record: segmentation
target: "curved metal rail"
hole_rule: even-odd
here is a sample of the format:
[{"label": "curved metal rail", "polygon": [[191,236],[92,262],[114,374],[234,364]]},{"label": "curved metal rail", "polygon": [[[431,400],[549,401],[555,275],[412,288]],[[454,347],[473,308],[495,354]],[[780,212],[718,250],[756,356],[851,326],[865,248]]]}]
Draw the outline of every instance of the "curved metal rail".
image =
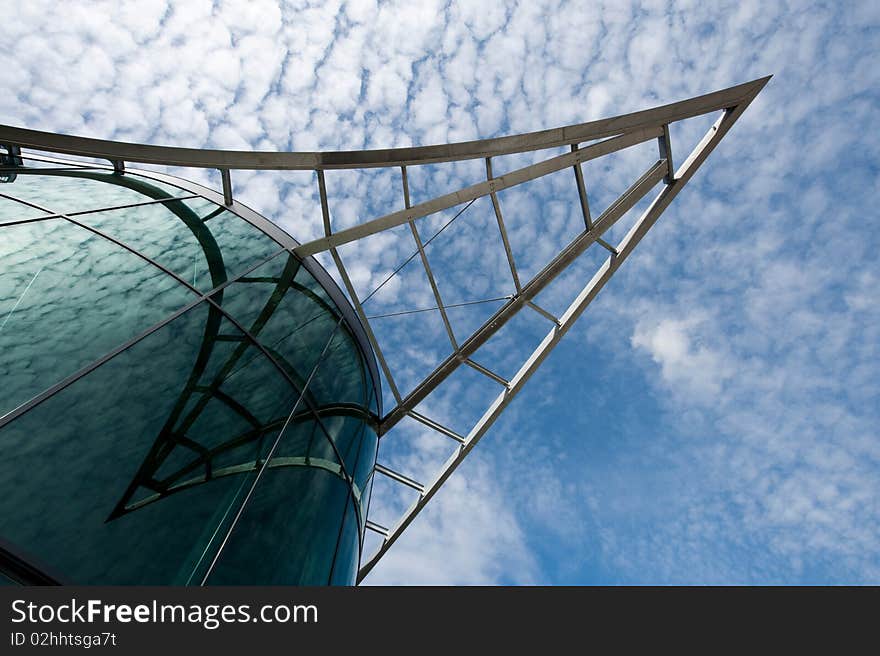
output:
[{"label": "curved metal rail", "polygon": [[770,76],[686,100],[614,117],[524,134],[448,144],[401,148],[347,151],[307,152],[234,151],[171,147],[120,142],[59,134],[0,125],[0,142],[38,150],[105,159],[115,162],[145,163],[186,167],[223,169],[310,170],[404,166],[482,158],[538,150],[594,140],[658,124],[673,122],[697,116],[720,108],[731,107],[759,91]]}]

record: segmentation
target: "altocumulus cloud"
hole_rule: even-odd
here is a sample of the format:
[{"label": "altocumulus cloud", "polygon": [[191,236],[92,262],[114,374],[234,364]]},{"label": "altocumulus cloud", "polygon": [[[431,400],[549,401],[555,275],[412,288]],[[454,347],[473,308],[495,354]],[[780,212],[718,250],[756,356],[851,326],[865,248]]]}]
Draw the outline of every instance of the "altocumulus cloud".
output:
[{"label": "altocumulus cloud", "polygon": [[[5,37],[15,50],[0,69],[0,120],[8,124],[106,138],[199,147],[309,150],[388,147],[470,139],[573,123],[671,101],[774,73],[769,86],[495,429],[368,580],[375,583],[873,581],[880,579],[878,397],[877,211],[878,173],[878,112],[880,17],[877,3],[668,3],[214,2],[16,2],[6,10]],[[436,256],[449,296],[464,301],[509,293],[503,266],[484,211],[476,205],[438,243]],[[505,200],[515,247],[534,269],[550,256],[529,243],[561,245],[571,231],[571,204],[559,199],[570,187],[552,179]],[[234,179],[238,196],[304,240],[318,233],[321,221],[311,174],[240,174]],[[399,180],[381,172],[328,174],[334,224],[342,227],[400,206]],[[359,292],[371,291],[412,251],[405,234],[392,233],[345,250]],[[431,348],[443,327],[389,320],[382,337],[400,344],[402,379],[413,380],[443,354]],[[409,266],[374,298],[374,312],[430,306],[430,291]],[[588,191],[599,208],[634,179],[645,160],[624,155],[609,167],[588,169]],[[445,455],[416,427],[402,425],[392,457],[415,470],[428,470]],[[466,163],[413,174],[413,195],[452,190],[485,174]],[[475,411],[482,393],[462,378],[430,410],[450,422]],[[545,294],[547,305],[562,305],[583,282],[583,276],[566,276]],[[697,131],[686,126],[672,137],[679,156],[696,140]],[[525,324],[514,333],[518,345],[529,345],[541,331]],[[398,510],[406,500],[376,495],[377,512]],[[461,275],[477,262],[486,270],[481,276]],[[427,231],[448,217],[426,220]],[[509,349],[496,350],[502,367]]]}]

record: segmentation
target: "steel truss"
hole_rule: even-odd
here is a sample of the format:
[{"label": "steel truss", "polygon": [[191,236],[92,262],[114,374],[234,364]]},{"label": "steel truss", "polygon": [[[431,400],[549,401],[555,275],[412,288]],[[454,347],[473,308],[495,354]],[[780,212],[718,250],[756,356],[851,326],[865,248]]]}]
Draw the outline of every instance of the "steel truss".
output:
[{"label": "steel truss", "polygon": [[[378,422],[381,436],[407,416],[457,444],[455,451],[431,481],[425,484],[378,462],[373,472],[419,493],[417,501],[389,528],[367,518],[366,527],[382,536],[381,547],[360,566],[358,582],[365,577],[459,466],[625,260],[769,80],[769,76],[720,91],[647,110],[571,126],[520,135],[446,145],[380,150],[300,153],[199,150],[103,141],[0,126],[0,142],[9,150],[0,165],[20,156],[20,147],[110,160],[116,173],[124,174],[126,162],[132,162],[220,169],[225,205],[234,205],[230,171],[240,169],[315,170],[324,226],[324,236],[292,248],[293,253],[304,260],[324,251],[331,256],[397,404]],[[399,389],[346,268],[337,247],[403,225],[408,225],[442,321],[453,352],[404,397]],[[485,197],[491,201],[515,291],[487,321],[462,341],[454,333],[416,222],[422,218]],[[497,193],[571,167],[584,220],[584,229],[535,276],[524,283],[516,266]],[[333,233],[324,170],[395,167],[400,168],[403,206],[399,210]],[[473,368],[503,388],[467,434],[462,435],[415,410],[419,405],[462,365]],[[581,164],[656,139],[660,157],[614,202],[598,217],[591,216]],[[525,307],[549,321],[553,326],[509,381],[473,359],[475,352]],[[415,205],[410,204],[407,166],[484,158],[487,180]],[[609,251],[608,258],[559,317],[555,316],[535,303],[536,296],[594,243]],[[674,169],[669,124],[714,112],[722,113],[678,169]],[[569,147],[571,151],[496,177],[493,172],[492,157],[552,148]],[[618,245],[609,244],[602,236],[661,182],[661,189]]]}]

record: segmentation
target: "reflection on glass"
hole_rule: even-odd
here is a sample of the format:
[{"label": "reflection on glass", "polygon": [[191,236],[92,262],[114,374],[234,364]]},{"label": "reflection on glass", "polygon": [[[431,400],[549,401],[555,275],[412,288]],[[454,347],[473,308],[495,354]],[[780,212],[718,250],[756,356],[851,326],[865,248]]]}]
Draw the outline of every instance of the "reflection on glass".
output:
[{"label": "reflection on glass", "polygon": [[362,490],[367,489],[367,482],[375,464],[378,447],[378,437],[375,431],[375,427],[367,423],[361,436],[360,449],[354,475],[356,485]]},{"label": "reflection on glass", "polygon": [[[257,471],[276,436],[280,432],[299,393],[257,348],[225,318],[215,306],[208,304],[200,348],[173,407],[137,472],[111,514],[115,518],[139,509],[146,503],[155,503],[174,493],[224,476]],[[237,345],[231,352],[214,353],[214,345],[228,341]],[[139,495],[140,490],[146,490],[146,496]]]},{"label": "reflection on glass", "polygon": [[[0,224],[48,215],[48,213],[8,198],[0,197]],[[0,193],[4,193],[4,187],[0,186]]]},{"label": "reflection on glass", "polygon": [[17,174],[15,181],[2,187],[2,193],[43,207],[54,213],[68,213],[99,210],[110,207],[148,201],[154,198],[169,198],[186,195],[181,189],[160,183],[130,176],[119,176],[108,172],[90,171],[48,171],[44,170],[30,171],[23,170]]},{"label": "reflection on glass", "polygon": [[338,314],[335,307],[311,275],[293,256],[287,255],[273,259],[222,290],[222,301],[217,294],[214,298],[275,356],[291,376],[304,382],[314,366],[338,322]]},{"label": "reflection on glass", "polygon": [[[187,554],[205,540],[206,528],[234,495],[238,482],[230,478],[195,487],[110,519],[114,507],[136,477],[138,472],[179,399],[181,383],[187,379],[198,356],[208,312],[203,303],[0,429],[4,456],[0,461],[0,480],[4,480],[4,494],[0,496],[3,538],[60,572],[71,582],[119,584],[179,582],[190,573],[183,568]],[[128,504],[148,498],[155,490],[138,484]]]},{"label": "reflection on glass", "polygon": [[[73,583],[146,584],[255,583],[353,583],[359,559],[369,475],[376,456],[376,392],[363,355],[328,294],[293,256],[281,254],[279,245],[228,210],[204,199],[187,199],[77,215],[79,220],[131,246],[204,292],[229,280],[229,284],[169,322],[168,318],[199,297],[150,262],[64,218],[0,227],[0,366],[5,384],[0,391],[0,481],[0,538]],[[80,173],[67,177],[56,175],[18,175],[23,194],[62,211],[167,197],[168,190],[130,175]],[[1,416],[150,328],[151,333],[12,420]]]},{"label": "reflection on glass", "polygon": [[351,585],[356,578],[358,561],[357,557],[360,549],[360,530],[358,516],[355,510],[354,498],[350,498],[346,508],[345,520],[340,532],[335,562],[329,583],[335,585]]},{"label": "reflection on glass", "polygon": [[0,369],[3,373],[3,390],[0,394],[0,416],[163,319],[196,297],[144,260],[101,237],[60,218],[0,228]]},{"label": "reflection on glass", "polygon": [[302,585],[327,585],[329,581],[349,491],[348,487],[340,477],[319,467],[286,467],[269,471],[255,491],[208,580],[213,585],[252,583],[257,584],[284,583],[294,581]]},{"label": "reflection on glass", "polygon": [[325,357],[310,386],[313,396],[322,403],[345,403],[364,408],[370,406],[370,398],[373,393],[372,380],[368,372],[358,357],[359,350],[354,339],[346,326],[342,326],[340,330],[335,333],[326,353]]},{"label": "reflection on glass", "polygon": [[171,271],[189,284],[203,292],[209,291],[279,251],[281,247],[270,238],[222,208],[218,214],[205,213],[209,220],[203,220],[187,201],[169,201],[161,203],[79,215],[76,219],[132,247]]}]

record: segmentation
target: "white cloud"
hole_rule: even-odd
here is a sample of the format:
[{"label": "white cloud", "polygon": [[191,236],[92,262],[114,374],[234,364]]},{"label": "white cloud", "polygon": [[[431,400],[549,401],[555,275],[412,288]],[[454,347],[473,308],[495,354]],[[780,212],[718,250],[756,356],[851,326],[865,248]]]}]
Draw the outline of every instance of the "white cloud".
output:
[{"label": "white cloud", "polygon": [[637,324],[631,342],[634,347],[647,350],[654,361],[660,365],[664,382],[677,393],[693,396],[715,397],[721,393],[724,381],[735,374],[735,369],[723,354],[699,343],[699,328],[701,323],[705,325],[705,320],[694,314],[687,318],[677,319],[667,318],[655,323],[642,321]]},{"label": "white cloud", "polygon": [[[173,2],[63,3],[33,0],[8,7],[4,36],[17,52],[0,67],[0,119],[3,123],[99,137],[199,147],[323,149],[405,146],[553,127],[675,100],[771,73],[777,75],[568,339],[603,349],[625,372],[636,366],[667,416],[662,442],[671,454],[665,464],[687,483],[688,498],[673,497],[681,516],[664,516],[659,504],[646,506],[652,529],[633,536],[608,495],[564,485],[541,468],[524,469],[518,484],[554,491],[517,507],[540,506],[540,513],[514,513],[502,501],[515,485],[490,471],[500,456],[475,450],[476,465],[457,475],[375,573],[384,581],[495,582],[515,568],[540,580],[542,564],[528,553],[525,523],[568,516],[571,505],[552,497],[580,498],[602,541],[601,566],[634,577],[655,567],[672,581],[693,576],[772,579],[777,556],[801,573],[820,561],[825,572],[858,580],[877,579],[877,477],[878,337],[876,195],[877,118],[877,3],[861,2],[839,7],[774,3],[596,3],[374,3]],[[501,289],[506,273],[492,219],[475,205],[431,247],[432,262],[463,298]],[[314,177],[234,173],[235,194],[305,240],[321,231]],[[501,195],[514,240],[538,265],[552,254],[533,245],[565,241],[567,206],[547,201],[561,189],[549,184]],[[328,174],[334,225],[340,227],[398,208],[402,197],[397,173],[334,177]],[[371,290],[413,251],[406,229],[346,249],[356,288]],[[621,156],[612,166],[585,167],[591,200],[601,208],[644,169],[644,158]],[[433,303],[427,285],[407,268],[374,303],[425,307]],[[438,353],[424,347],[428,321],[386,329],[414,363],[410,379]],[[423,171],[423,194],[473,183],[474,169]],[[547,398],[534,384],[524,392],[523,405],[547,404],[560,417],[578,413]],[[470,282],[455,268],[483,256],[491,275]],[[554,285],[552,300],[561,303],[583,284],[578,274]],[[579,537],[554,535],[559,549],[584,539],[585,525],[567,519]],[[454,421],[457,407],[443,398],[431,409]],[[545,365],[562,381],[572,364],[552,360]],[[428,235],[451,216],[421,220]],[[586,479],[597,473],[585,457],[579,473]],[[685,143],[674,142],[676,162],[685,156]],[[756,560],[745,568],[741,549]]]},{"label": "white cloud", "polygon": [[370,585],[472,585],[527,584],[534,582],[537,563],[526,547],[524,531],[491,470],[483,463],[454,476],[423,513],[393,547],[394,557],[383,558],[364,582]]}]

